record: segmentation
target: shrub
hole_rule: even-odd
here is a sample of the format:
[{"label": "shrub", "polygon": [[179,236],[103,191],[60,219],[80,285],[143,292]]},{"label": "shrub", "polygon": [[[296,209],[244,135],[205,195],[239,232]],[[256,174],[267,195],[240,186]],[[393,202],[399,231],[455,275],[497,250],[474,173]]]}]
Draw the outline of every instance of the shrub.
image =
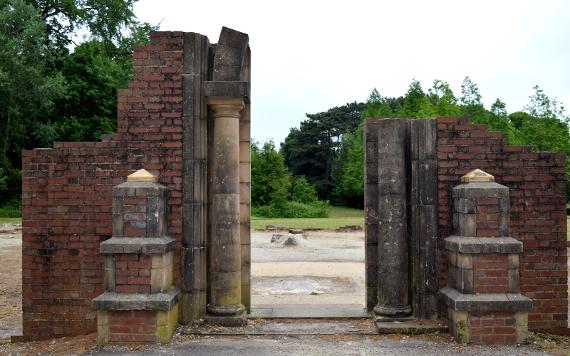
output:
[{"label": "shrub", "polygon": [[20,218],[21,216],[21,203],[18,199],[14,199],[0,207],[0,217],[11,218]]},{"label": "shrub", "polygon": [[256,216],[268,218],[324,218],[329,216],[330,210],[330,203],[327,201],[318,201],[308,204],[291,201],[287,201],[280,204],[273,204],[255,207],[253,207],[252,213]]}]

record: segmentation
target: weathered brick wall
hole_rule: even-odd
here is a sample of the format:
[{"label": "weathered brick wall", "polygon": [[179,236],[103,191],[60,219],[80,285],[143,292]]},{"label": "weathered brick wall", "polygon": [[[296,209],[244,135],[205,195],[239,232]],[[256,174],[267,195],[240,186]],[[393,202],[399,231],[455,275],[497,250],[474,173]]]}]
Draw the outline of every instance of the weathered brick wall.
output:
[{"label": "weathered brick wall", "polygon": [[[100,242],[110,237],[112,232],[112,211],[111,188],[125,181],[127,176],[142,167],[160,176],[160,183],[169,188],[168,211],[169,235],[176,240],[179,248],[181,239],[182,171],[182,86],[181,76],[183,36],[182,32],[156,32],[151,34],[150,45],[137,47],[134,52],[134,75],[129,87],[118,91],[118,132],[100,142],[78,143],[55,143],[53,149],[38,149],[23,152],[23,325],[24,337],[37,339],[92,332],[96,330],[96,313],[91,307],[91,300],[103,292],[103,260],[99,252]],[[177,284],[180,258],[176,254],[174,270]]]},{"label": "weathered brick wall", "polygon": [[495,176],[495,181],[510,188],[510,235],[524,243],[524,250],[520,262],[520,280],[521,292],[534,300],[534,308],[529,314],[529,328],[533,330],[566,327],[568,310],[566,236],[565,158],[563,154],[543,152],[532,152],[529,147],[508,146],[500,133],[487,131],[484,125],[469,124],[468,119],[448,118],[437,118],[438,143],[439,219],[439,236],[438,271],[440,288],[446,285],[448,263],[441,243],[443,238],[452,234],[452,202],[451,189],[460,183],[460,177],[470,171],[479,168]]}]

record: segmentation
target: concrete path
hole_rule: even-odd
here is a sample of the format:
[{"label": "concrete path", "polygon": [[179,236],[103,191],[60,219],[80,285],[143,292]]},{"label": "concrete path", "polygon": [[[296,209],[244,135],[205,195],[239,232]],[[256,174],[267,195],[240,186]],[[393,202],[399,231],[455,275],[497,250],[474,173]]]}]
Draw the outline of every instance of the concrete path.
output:
[{"label": "concrete path", "polygon": [[91,354],[100,355],[170,355],[239,356],[250,355],[261,356],[298,355],[302,356],[313,355],[396,355],[435,356],[450,355],[454,356],[487,355],[492,356],[551,355],[531,345],[517,346],[467,346],[457,345],[445,338],[400,337],[386,336],[295,336],[253,337],[249,336],[217,337],[196,337],[182,342],[176,345],[167,346],[144,350],[126,351],[119,349],[92,350]]}]

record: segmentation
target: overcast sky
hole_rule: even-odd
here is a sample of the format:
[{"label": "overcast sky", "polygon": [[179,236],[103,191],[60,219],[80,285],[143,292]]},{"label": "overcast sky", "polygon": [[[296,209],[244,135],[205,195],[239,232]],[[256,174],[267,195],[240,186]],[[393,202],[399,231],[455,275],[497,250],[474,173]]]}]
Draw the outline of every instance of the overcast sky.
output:
[{"label": "overcast sky", "polygon": [[161,30],[196,32],[207,35],[212,43],[217,42],[222,25],[249,34],[252,57],[252,136],[259,142],[272,138],[277,143],[282,142],[291,127],[297,127],[307,113],[315,113],[353,101],[365,101],[372,89],[376,87],[383,96],[402,96],[415,76],[427,90],[435,79],[448,81],[456,95],[460,95],[460,84],[467,75],[478,85],[485,104],[489,106],[497,97],[506,102],[508,112],[520,110],[528,103],[534,85],[538,84],[550,98],[556,97],[570,108],[570,1],[497,1],[404,1],[400,0],[380,1],[296,1],[140,0],[134,7],[139,20],[161,25]]}]

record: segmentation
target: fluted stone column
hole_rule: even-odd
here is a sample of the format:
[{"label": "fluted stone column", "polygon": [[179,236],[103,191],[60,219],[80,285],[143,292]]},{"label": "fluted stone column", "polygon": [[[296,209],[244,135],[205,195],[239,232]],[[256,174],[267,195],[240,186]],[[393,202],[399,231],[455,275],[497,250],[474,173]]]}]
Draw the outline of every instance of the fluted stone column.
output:
[{"label": "fluted stone column", "polygon": [[406,190],[406,120],[393,119],[378,120],[378,139],[377,146],[378,168],[378,181],[377,185],[378,199],[378,273],[377,305],[373,308],[376,315],[389,317],[406,316],[412,313],[409,296],[408,240]]},{"label": "fluted stone column", "polygon": [[213,113],[212,134],[212,149],[210,157],[212,163],[210,215],[211,219],[211,229],[208,241],[209,247],[209,301],[207,306],[208,320],[227,325],[240,325],[246,323],[246,315],[244,306],[241,301],[241,267],[240,216],[239,171],[240,158],[239,153],[239,123],[240,113],[244,107],[244,100],[240,97],[210,97],[207,102]]}]

